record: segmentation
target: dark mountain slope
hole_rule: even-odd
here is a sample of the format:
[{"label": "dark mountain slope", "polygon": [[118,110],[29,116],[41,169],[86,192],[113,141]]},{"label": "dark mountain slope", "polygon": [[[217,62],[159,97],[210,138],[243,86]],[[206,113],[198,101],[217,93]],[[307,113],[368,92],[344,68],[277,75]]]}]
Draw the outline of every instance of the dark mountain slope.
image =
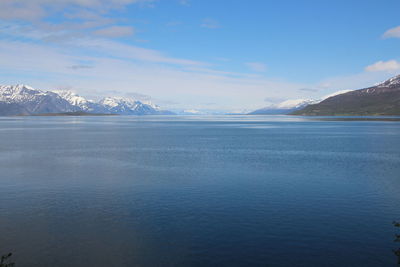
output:
[{"label": "dark mountain slope", "polygon": [[400,115],[400,74],[378,85],[363,89],[352,91],[331,97],[317,104],[309,105],[302,109],[301,109],[290,114],[294,115],[317,116],[363,116],[386,115]]}]

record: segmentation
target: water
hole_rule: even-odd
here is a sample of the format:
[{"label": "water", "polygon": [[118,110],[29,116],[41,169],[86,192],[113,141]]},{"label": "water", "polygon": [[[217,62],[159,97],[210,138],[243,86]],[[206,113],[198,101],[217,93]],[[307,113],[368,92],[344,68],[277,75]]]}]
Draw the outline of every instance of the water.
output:
[{"label": "water", "polygon": [[12,117],[0,119],[0,253],[13,252],[12,258],[18,267],[29,266],[396,266],[393,220],[400,220],[400,121],[320,121],[283,116],[159,117],[116,117]]}]

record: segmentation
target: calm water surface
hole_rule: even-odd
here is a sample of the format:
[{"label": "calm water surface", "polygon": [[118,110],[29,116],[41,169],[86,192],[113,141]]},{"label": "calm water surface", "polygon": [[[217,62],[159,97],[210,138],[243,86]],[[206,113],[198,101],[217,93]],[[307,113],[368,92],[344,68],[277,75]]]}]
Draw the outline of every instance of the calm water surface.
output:
[{"label": "calm water surface", "polygon": [[318,121],[301,118],[273,116],[181,117],[116,117],[18,117],[0,118],[0,253],[13,252],[13,260],[19,266],[190,266],[396,266],[393,220],[400,220],[400,121]]}]

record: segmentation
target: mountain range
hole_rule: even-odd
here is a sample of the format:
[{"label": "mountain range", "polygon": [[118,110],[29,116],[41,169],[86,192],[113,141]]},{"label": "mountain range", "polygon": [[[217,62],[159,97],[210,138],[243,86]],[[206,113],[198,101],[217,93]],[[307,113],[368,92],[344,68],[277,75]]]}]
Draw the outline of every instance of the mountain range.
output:
[{"label": "mountain range", "polygon": [[99,101],[95,101],[89,100],[71,91],[48,91],[38,90],[26,85],[6,85],[0,87],[0,115],[30,115],[43,114],[74,113],[112,114],[127,115],[170,115],[174,113],[164,110],[148,101],[144,102],[127,97],[108,97],[104,98]]},{"label": "mountain range", "polygon": [[295,115],[318,116],[364,116],[387,115],[400,115],[400,75],[398,75],[374,86],[362,89],[355,90],[329,97],[319,103],[308,105],[301,109],[295,111],[290,114]]},{"label": "mountain range", "polygon": [[251,115],[276,115],[280,114],[291,115],[320,116],[347,116],[351,115],[356,116],[391,115],[400,115],[400,74],[383,82],[367,88],[355,90],[343,90],[326,96],[319,99],[301,99],[287,100],[277,104],[273,104],[249,113]]},{"label": "mountain range", "polygon": [[285,115],[300,109],[310,104],[318,102],[316,100],[308,99],[295,99],[293,100],[287,100],[277,104],[273,104],[263,108],[247,113],[250,115]]},{"label": "mountain range", "polygon": [[[98,101],[89,100],[71,91],[45,91],[35,89],[26,85],[4,85],[0,87],[0,115],[27,115],[50,114],[60,114],[64,113],[73,114],[108,114],[131,115],[171,115],[176,113],[162,109],[158,106],[148,101],[141,101],[128,97],[122,97],[116,96],[110,97],[106,97]],[[283,114],[313,116],[349,116],[400,115],[400,74],[383,82],[367,88],[355,90],[346,90],[335,93],[318,100],[306,99],[287,100],[277,104],[270,105],[264,108],[247,113],[253,115],[272,114]],[[178,113],[185,115],[189,114],[194,115],[199,115],[204,113],[196,110],[186,110]]]},{"label": "mountain range", "polygon": [[290,114],[307,106],[310,105],[319,103],[328,98],[336,95],[345,93],[351,91],[349,90],[341,90],[323,97],[319,99],[294,99],[286,100],[282,102],[276,104],[272,104],[266,107],[247,113],[249,115],[285,115]]}]

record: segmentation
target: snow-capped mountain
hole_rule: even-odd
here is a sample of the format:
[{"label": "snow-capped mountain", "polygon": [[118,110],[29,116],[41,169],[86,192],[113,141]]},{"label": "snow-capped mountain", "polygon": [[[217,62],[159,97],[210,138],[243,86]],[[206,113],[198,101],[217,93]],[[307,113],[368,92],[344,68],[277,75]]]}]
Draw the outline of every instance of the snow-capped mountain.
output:
[{"label": "snow-capped mountain", "polygon": [[317,103],[318,101],[319,100],[305,99],[295,99],[291,100],[287,100],[277,104],[273,104],[263,108],[254,111],[247,114],[254,115],[273,115],[284,114],[288,114],[294,111],[302,108],[310,104]]},{"label": "snow-capped mountain", "polygon": [[310,103],[312,104],[316,104],[323,101],[324,100],[331,97],[339,95],[350,92],[351,91],[353,90],[341,90],[336,92],[335,92],[331,94],[325,96],[320,99],[321,100],[314,102],[316,103]]},{"label": "snow-capped mountain", "polygon": [[0,115],[25,115],[49,113],[81,112],[94,113],[116,114],[127,115],[155,115],[172,114],[171,112],[162,110],[157,106],[148,102],[144,103],[140,101],[129,98],[119,97],[107,97],[98,102],[87,99],[71,91],[47,91],[37,90],[31,87],[24,85],[14,85],[12,86],[0,86]]},{"label": "snow-capped mountain", "polygon": [[108,107],[103,106],[103,105],[92,100],[89,100],[71,91],[67,90],[61,90],[52,92],[57,93],[61,97],[67,101],[72,105],[77,107],[82,111],[90,113],[112,113],[111,111],[106,108]]},{"label": "snow-capped mountain", "polygon": [[376,85],[375,87],[384,88],[384,87],[389,88],[396,88],[400,87],[400,75],[397,75],[383,82]]},{"label": "snow-capped mountain", "polygon": [[159,115],[172,114],[171,112],[162,110],[161,111],[160,107],[149,102],[145,103],[131,98],[125,97],[107,97],[102,100],[98,103],[104,107],[112,113],[124,115]]},{"label": "snow-capped mountain", "polygon": [[276,108],[281,109],[296,109],[316,102],[318,100],[306,99],[295,99],[291,100],[287,100],[280,103],[276,105]]},{"label": "snow-capped mountain", "polygon": [[67,101],[72,105],[80,107],[83,110],[89,110],[90,108],[90,104],[94,102],[89,100],[88,100],[83,97],[82,97],[71,91],[65,90],[61,90],[57,91],[52,91],[57,94],[61,97]]},{"label": "snow-capped mountain", "polygon": [[323,101],[328,98],[350,92],[352,90],[341,90],[325,96],[319,99],[292,99],[286,100],[277,104],[273,104],[263,108],[254,111],[247,114],[254,115],[280,115],[289,114],[298,110],[300,110],[304,108],[309,105],[312,105],[317,104]]},{"label": "snow-capped mountain", "polygon": [[31,114],[48,113],[58,113],[79,111],[78,107],[74,106],[57,94],[52,92],[46,91],[36,90],[31,87],[24,85],[15,85],[11,86],[0,86],[0,102],[2,107],[0,114],[5,114],[9,115],[18,114],[23,114],[27,115]]},{"label": "snow-capped mountain", "polygon": [[351,91],[337,95],[332,96],[314,105],[310,105],[300,110],[295,111],[293,115],[307,115],[312,116],[316,115],[321,116],[345,116],[352,115],[350,116],[381,115],[400,115],[400,74],[372,87]]}]

